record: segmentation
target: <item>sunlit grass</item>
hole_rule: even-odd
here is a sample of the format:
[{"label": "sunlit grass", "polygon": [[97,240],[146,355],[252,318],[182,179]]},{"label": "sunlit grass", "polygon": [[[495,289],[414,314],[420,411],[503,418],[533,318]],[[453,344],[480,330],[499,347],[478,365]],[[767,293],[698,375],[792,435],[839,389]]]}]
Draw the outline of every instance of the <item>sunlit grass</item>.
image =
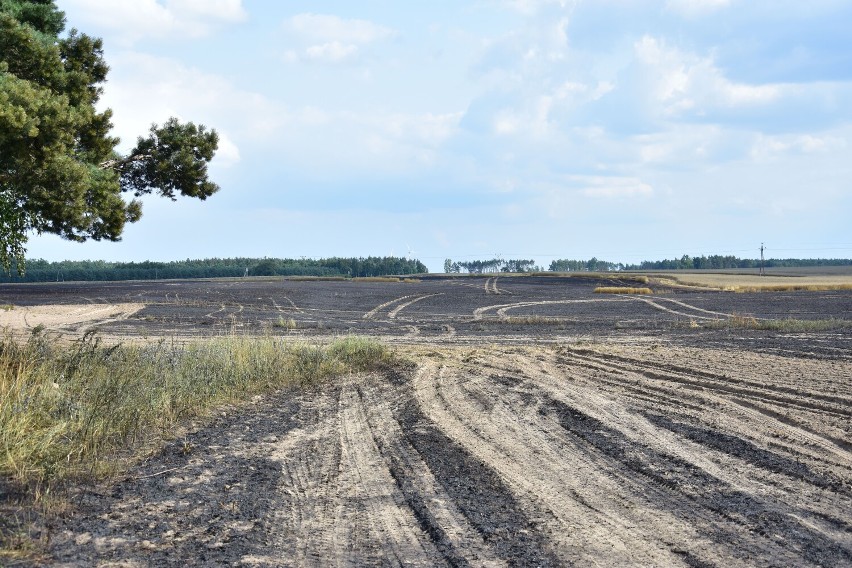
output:
[{"label": "sunlit grass", "polygon": [[657,283],[678,287],[701,288],[712,288],[725,291],[744,293],[810,291],[833,291],[852,290],[852,274],[810,274],[771,275],[763,276],[733,272],[695,271],[671,271],[664,273],[650,273],[651,278]]},{"label": "sunlit grass", "polygon": [[564,318],[543,316],[544,315],[526,315],[524,316],[508,316],[502,317],[496,320],[498,323],[512,325],[555,326],[562,326],[570,321]]},{"label": "sunlit grass", "polygon": [[574,272],[540,272],[528,273],[532,276],[549,277],[558,277],[579,278],[601,280],[610,280],[648,284],[650,281],[649,277],[644,275],[606,272],[594,272],[576,271]]},{"label": "sunlit grass", "polygon": [[852,320],[847,320],[836,318],[809,320],[791,318],[787,319],[763,319],[745,315],[734,315],[728,318],[702,322],[699,327],[710,329],[738,329],[763,330],[796,333],[830,331],[852,329]]},{"label": "sunlit grass", "polygon": [[777,292],[800,291],[829,291],[852,290],[852,284],[792,284],[752,285],[734,286],[729,289],[738,293],[761,292]]},{"label": "sunlit grass", "polygon": [[594,289],[594,293],[603,294],[628,294],[643,295],[652,294],[653,292],[650,288],[644,287],[598,287]]},{"label": "sunlit grass", "polygon": [[123,467],[135,449],[169,438],[180,423],[204,415],[219,406],[236,403],[254,395],[283,388],[312,384],[348,373],[367,371],[389,363],[394,355],[382,344],[362,338],[344,338],[323,346],[292,342],[277,337],[225,337],[181,346],[164,341],[153,345],[103,346],[90,337],[71,344],[61,344],[37,335],[24,344],[9,338],[0,340],[0,475],[38,502],[67,481],[96,478]]}]

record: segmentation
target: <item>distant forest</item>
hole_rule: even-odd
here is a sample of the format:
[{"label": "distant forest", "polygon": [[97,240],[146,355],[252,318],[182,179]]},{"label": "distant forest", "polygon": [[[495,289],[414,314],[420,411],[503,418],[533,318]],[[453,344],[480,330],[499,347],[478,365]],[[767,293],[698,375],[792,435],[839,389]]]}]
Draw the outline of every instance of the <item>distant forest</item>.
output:
[{"label": "distant forest", "polygon": [[[679,259],[652,261],[644,261],[638,264],[617,263],[598,259],[594,257],[588,260],[575,260],[561,259],[552,261],[548,269],[552,272],[647,270],[694,269],[740,269],[759,268],[761,260],[757,259],[741,259],[734,256],[715,255],[695,257],[684,255]],[[446,259],[444,265],[444,273],[468,273],[473,274],[507,272],[540,272],[544,269],[536,265],[533,260],[510,260],[494,259],[486,260],[454,261]],[[764,261],[764,267],[852,266],[852,259],[768,259]]]},{"label": "distant forest", "polygon": [[[14,266],[11,275],[0,272],[0,282],[112,281],[125,280],[178,279],[257,276],[373,277],[379,276],[419,274],[428,272],[427,268],[420,260],[397,257],[334,258],[319,259],[239,258],[192,260],[161,262],[148,261],[138,262],[75,261],[50,262],[40,259],[27,260],[25,276],[18,276]],[[685,255],[678,259],[642,262],[638,264],[616,263],[595,258],[587,260],[554,260],[547,270],[555,272],[646,270],[687,269],[759,268],[760,260],[717,255],[694,257]],[[545,269],[526,259],[508,260],[498,259],[461,261],[455,262],[447,258],[444,265],[445,272],[454,273],[541,272]],[[852,266],[852,259],[768,259],[763,262],[766,267]]]},{"label": "distant forest", "polygon": [[[585,271],[655,270],[686,269],[690,270],[703,269],[742,269],[759,268],[761,264],[760,259],[741,259],[735,256],[725,255],[715,255],[695,257],[684,255],[679,259],[668,259],[656,261],[644,261],[638,264],[631,264],[615,263],[594,258],[587,261],[579,260],[554,260],[548,270],[556,272]],[[847,266],[852,265],[852,259],[794,259],[765,259],[763,265],[768,268],[775,267]]]},{"label": "distant forest", "polygon": [[324,259],[233,258],[156,262],[151,261],[137,262],[73,261],[50,262],[40,259],[27,261],[24,276],[19,276],[13,265],[12,275],[0,274],[0,282],[108,281],[127,280],[178,279],[255,276],[367,277],[424,273],[429,270],[418,260],[395,257],[335,258]]}]

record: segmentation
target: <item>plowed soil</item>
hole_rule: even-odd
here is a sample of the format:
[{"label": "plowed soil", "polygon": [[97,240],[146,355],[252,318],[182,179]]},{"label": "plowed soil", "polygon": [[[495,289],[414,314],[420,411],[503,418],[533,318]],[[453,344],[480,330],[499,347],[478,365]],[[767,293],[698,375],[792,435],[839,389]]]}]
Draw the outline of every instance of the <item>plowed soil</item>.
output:
[{"label": "plowed soil", "polygon": [[[346,328],[394,340],[407,363],[370,375],[352,376],[306,391],[279,393],[230,410],[148,458],[119,483],[81,490],[72,513],[53,529],[49,564],[65,566],[219,565],[224,566],[847,566],[852,565],[852,339],[848,328],[816,333],[702,329],[701,322],[734,313],[763,318],[849,318],[852,293],[738,294],[661,290],[642,298],[600,297],[591,293],[596,282],[493,278],[408,284],[309,283],[274,283],[280,293],[226,286],[179,292],[183,305],[140,294],[86,294],[106,305],[142,303],[146,308],[102,325],[104,332],[128,338],[148,324],[166,324],[144,318],[156,313],[185,318],[183,331],[194,336],[210,332],[202,322],[218,304],[246,328],[261,329],[270,312],[298,320],[295,330],[267,329],[301,338],[328,335]],[[79,294],[69,294],[67,305],[80,305]],[[326,326],[307,328],[307,321],[324,321]],[[212,293],[213,303],[194,299]],[[31,305],[48,304],[34,294]]]}]

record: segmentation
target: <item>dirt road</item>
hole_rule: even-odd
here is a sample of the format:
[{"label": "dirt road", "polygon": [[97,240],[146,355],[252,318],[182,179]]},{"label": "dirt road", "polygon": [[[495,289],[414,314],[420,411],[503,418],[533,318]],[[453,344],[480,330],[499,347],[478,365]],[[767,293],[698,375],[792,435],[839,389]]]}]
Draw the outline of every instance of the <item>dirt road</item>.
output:
[{"label": "dirt road", "polygon": [[224,566],[361,566],[365,565],[448,566],[816,566],[852,566],[852,360],[759,354],[738,350],[643,344],[577,343],[563,346],[409,347],[405,356],[415,363],[376,375],[352,377],[307,393],[282,393],[233,412],[174,443],[131,473],[127,481],[79,496],[78,514],[53,531],[52,563],[65,566],[219,565]]}]

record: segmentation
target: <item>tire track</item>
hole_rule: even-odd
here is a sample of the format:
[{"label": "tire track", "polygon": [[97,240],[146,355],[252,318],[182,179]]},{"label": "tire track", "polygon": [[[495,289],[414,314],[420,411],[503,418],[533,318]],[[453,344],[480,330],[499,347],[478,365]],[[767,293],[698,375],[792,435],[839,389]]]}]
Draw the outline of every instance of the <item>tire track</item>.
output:
[{"label": "tire track", "polygon": [[620,302],[629,301],[624,299],[583,299],[581,300],[556,300],[538,301],[518,302],[494,305],[477,308],[473,311],[473,316],[474,320],[482,320],[485,316],[486,312],[494,310],[500,310],[504,316],[506,310],[524,307],[547,305],[564,305],[571,304],[594,303]]},{"label": "tire track", "polygon": [[[387,403],[390,394],[394,400],[400,393],[391,394],[372,385],[364,385],[365,398],[371,401],[369,417],[369,422],[379,448],[387,461],[390,472],[423,530],[429,535],[448,564],[452,566],[479,566],[492,567],[505,566],[506,562],[499,558],[470,522],[433,472],[441,470],[433,458],[426,458],[434,465],[431,469],[424,460],[424,455],[434,456],[434,452],[426,451],[420,432],[429,427],[418,410],[398,405],[396,417]],[[412,445],[412,441],[420,448],[420,452]],[[410,402],[410,393],[406,398]]]},{"label": "tire track", "polygon": [[[616,503],[624,493],[599,474],[599,465],[583,461],[585,450],[571,446],[562,434],[543,424],[534,412],[521,417],[511,408],[499,404],[487,413],[461,393],[457,377],[448,374],[449,369],[426,368],[420,370],[415,381],[415,393],[425,414],[448,436],[479,460],[495,470],[521,500],[527,514],[542,524],[541,530],[551,534],[562,562],[596,565],[604,557],[609,565],[634,565],[638,563],[661,565],[677,563],[677,557],[663,546],[647,545],[640,515],[633,518],[625,506]],[[608,495],[617,496],[605,506],[599,501]],[[682,526],[693,538],[700,539],[688,526]],[[597,487],[591,488],[587,482],[593,478]],[[675,521],[668,518],[667,526]]]},{"label": "tire track", "polygon": [[628,366],[644,368],[665,373],[671,372],[704,378],[714,381],[742,386],[752,389],[759,389],[799,397],[806,397],[839,405],[846,408],[852,408],[852,397],[831,395],[803,389],[801,384],[797,383],[788,387],[774,385],[765,380],[761,382],[740,378],[735,378],[722,373],[707,371],[693,367],[643,360],[584,349],[571,349],[572,353],[579,355],[586,355],[600,361],[622,363]]},{"label": "tire track", "polygon": [[[595,380],[578,382],[570,380],[547,363],[537,363],[516,355],[513,360],[522,370],[513,390],[522,390],[536,399],[538,389],[544,389],[544,409],[556,413],[562,425],[622,465],[669,491],[675,491],[688,499],[702,504],[703,508],[694,512],[697,520],[702,517],[702,510],[711,513],[716,520],[704,516],[709,534],[716,534],[715,540],[720,544],[735,542],[738,550],[750,550],[761,556],[779,557],[773,543],[764,540],[764,534],[772,527],[798,542],[797,549],[804,550],[807,559],[816,560],[823,551],[831,551],[836,563],[852,560],[852,540],[849,536],[850,525],[844,519],[842,502],[852,507],[848,492],[836,478],[826,477],[804,466],[730,437],[718,436],[714,447],[685,440],[680,435],[687,431],[696,439],[700,430],[660,430],[659,425],[618,402],[620,396],[601,392]],[[771,464],[771,471],[792,475],[792,479],[805,480],[810,486],[805,488],[777,487],[777,481],[759,482],[716,457],[723,447],[726,455],[736,456],[765,469]],[[802,490],[816,501],[824,499],[828,489],[837,507],[833,517],[814,511],[806,501],[800,504],[791,501],[790,496]],[[677,499],[663,496],[656,503],[676,505]],[[745,527],[753,536],[743,535],[738,526]],[[630,480],[625,478],[619,487],[630,487]],[[788,557],[788,563],[797,564],[795,557]],[[640,489],[642,495],[651,489]]]},{"label": "tire track", "polygon": [[[564,452],[551,458],[575,471],[574,475],[582,479],[596,479],[593,486],[567,482],[562,491],[569,490],[587,503],[597,515],[583,522],[601,524],[610,521],[610,530],[623,539],[631,539],[630,550],[641,553],[653,548],[665,549],[692,565],[700,565],[711,557],[728,565],[750,565],[742,561],[742,555],[778,556],[759,539],[741,534],[740,524],[715,510],[694,507],[694,498],[704,486],[695,479],[674,483],[679,471],[685,469],[707,476],[703,469],[676,457],[671,464],[658,457],[668,455],[664,449],[658,453],[653,447],[667,448],[653,436],[657,431],[651,427],[650,447],[636,429],[635,415],[607,398],[596,398],[594,389],[569,395],[565,392],[565,382],[555,375],[552,385],[525,367],[519,376],[500,379],[500,385],[511,387],[517,396],[512,400],[498,401],[496,406],[525,410],[523,415],[536,414],[552,420],[572,438],[564,443],[576,448],[568,455]],[[594,422],[589,428],[593,433],[606,432],[594,439],[579,434],[576,428],[567,427],[561,415],[570,408],[583,424]],[[574,409],[565,402],[580,400],[595,413],[619,418],[613,426]],[[637,560],[633,564],[669,565],[677,561]],[[702,460],[712,471],[719,469],[712,462]],[[648,473],[662,471],[662,479]],[[665,546],[670,541],[678,542],[677,546]],[[546,422],[536,428],[547,429]],[[483,393],[496,390],[485,387]],[[736,550],[727,550],[733,542]],[[614,517],[621,521],[612,523]]]},{"label": "tire track", "polygon": [[[296,305],[289,297],[283,295],[280,297],[288,302],[293,310],[299,312],[303,312],[303,310]],[[284,313],[286,310],[280,306],[274,298],[270,297],[270,300],[277,312]]]},{"label": "tire track", "polygon": [[175,442],[162,464],[154,457],[119,490],[100,494],[105,506],[63,519],[55,555],[71,565],[114,563],[139,564],[214,562],[231,565],[344,566],[752,566],[756,565],[833,566],[852,565],[852,526],[847,515],[852,505],[852,463],[819,461],[806,441],[790,438],[791,454],[765,442],[767,433],[780,427],[777,421],[741,407],[721,393],[654,378],[629,365],[572,356],[573,351],[548,347],[415,347],[420,366],[398,365],[373,374],[344,377],[307,390],[282,393],[245,411],[240,409],[188,438],[198,449]]},{"label": "tire track", "polygon": [[[383,555],[393,557],[399,565],[432,567],[442,557],[427,534],[422,531],[412,511],[406,506],[404,497],[392,477],[380,453],[368,422],[360,394],[351,384],[343,388],[340,398],[340,412],[341,421],[340,434],[342,450],[341,465],[341,490],[362,503],[366,513],[370,530]],[[355,565],[363,565],[362,559],[353,559]]]},{"label": "tire track", "polygon": [[819,412],[845,417],[852,417],[852,406],[845,406],[843,398],[839,400],[840,404],[830,404],[820,401],[809,401],[786,395],[786,391],[781,393],[757,384],[742,386],[733,385],[727,380],[689,373],[668,372],[651,369],[639,362],[633,363],[629,366],[611,361],[603,357],[597,357],[593,355],[581,355],[577,353],[572,353],[573,357],[586,361],[593,361],[597,358],[599,363],[625,371],[638,373],[652,379],[675,382],[692,387],[712,390],[730,395],[734,395],[762,402],[781,405],[786,407]]},{"label": "tire track", "polygon": [[726,318],[733,317],[733,314],[726,313],[703,309],[686,303],[675,299],[656,296],[652,297],[656,300],[660,300],[672,303],[686,308],[692,310],[716,316],[720,316]]},{"label": "tire track", "polygon": [[[531,361],[524,363],[525,375],[557,402],[570,406],[617,430],[630,441],[661,455],[670,455],[696,467],[729,486],[733,490],[759,497],[763,507],[778,510],[790,510],[789,495],[798,493],[811,496],[814,502],[823,500],[827,492],[838,506],[826,525],[821,521],[808,521],[821,526],[820,530],[831,534],[841,542],[850,525],[843,520],[845,508],[852,507],[852,487],[846,486],[841,479],[800,462],[801,453],[786,457],[774,451],[769,451],[741,438],[740,430],[761,431],[759,424],[740,424],[731,431],[737,434],[726,434],[717,427],[709,429],[674,422],[663,416],[659,403],[647,405],[645,410],[634,409],[636,397],[618,389],[601,391],[601,374],[587,377],[573,369],[561,369],[547,362],[539,372]],[[731,412],[729,403],[721,408],[710,399],[703,407],[698,407],[698,423],[703,424],[740,418],[737,412]],[[792,514],[809,517],[820,514],[809,506],[807,499],[792,508]],[[773,478],[764,482],[768,472],[786,475],[793,483]],[[673,406],[668,415],[684,411],[685,405]],[[731,467],[729,456],[743,461],[741,466]],[[742,468],[760,468],[744,476]],[[768,494],[774,501],[765,501]],[[515,361],[525,361],[522,356]]]},{"label": "tire track", "polygon": [[369,320],[374,319],[379,312],[393,305],[408,299],[414,297],[414,295],[407,295],[389,301],[382,304],[365,313],[362,317],[362,319]]},{"label": "tire track", "polygon": [[[543,538],[542,524],[548,523],[541,512],[524,506],[531,493],[518,494],[515,481],[521,474],[516,470],[514,478],[507,478],[506,469],[514,469],[511,464],[500,464],[491,459],[492,449],[478,443],[482,439],[460,421],[455,419],[442,403],[435,390],[435,368],[425,367],[418,370],[414,380],[415,396],[402,410],[403,416],[400,422],[406,431],[411,433],[408,439],[439,478],[447,491],[485,540],[505,559],[517,558],[526,560],[522,564],[552,566],[561,564],[547,539]],[[545,494],[553,487],[538,488]]]},{"label": "tire track", "polygon": [[844,464],[852,463],[852,453],[845,448],[843,441],[814,431],[788,416],[782,416],[774,411],[761,409],[759,402],[765,401],[793,408],[805,408],[809,410],[821,410],[823,405],[809,405],[802,402],[798,404],[791,403],[789,398],[764,394],[753,394],[750,390],[719,385],[717,381],[702,381],[700,376],[696,378],[689,378],[671,373],[662,373],[645,369],[641,362],[623,363],[586,351],[581,354],[571,351],[565,351],[572,359],[587,362],[593,362],[601,365],[603,371],[612,369],[641,376],[646,380],[682,385],[704,391],[704,396],[718,396],[717,403],[731,409],[732,402],[740,414],[748,414],[753,422],[762,423],[768,418],[775,422],[775,429],[784,432],[788,436],[801,441],[805,446],[820,448],[821,457],[832,456],[833,463]]},{"label": "tire track", "polygon": [[433,294],[425,295],[418,296],[411,300],[404,303],[398,305],[392,310],[388,314],[388,318],[392,320],[396,318],[399,313],[404,309],[416,303],[429,298],[439,296],[444,294],[442,293]]},{"label": "tire track", "polygon": [[651,306],[656,309],[679,316],[681,316],[693,319],[708,320],[717,320],[721,318],[691,314],[668,308],[650,299],[641,297],[639,298],[633,298],[633,300],[643,302]]},{"label": "tire track", "polygon": [[504,293],[497,286],[497,282],[499,277],[490,277],[486,279],[484,284],[484,288],[486,295],[492,294],[496,295],[500,295]]}]

